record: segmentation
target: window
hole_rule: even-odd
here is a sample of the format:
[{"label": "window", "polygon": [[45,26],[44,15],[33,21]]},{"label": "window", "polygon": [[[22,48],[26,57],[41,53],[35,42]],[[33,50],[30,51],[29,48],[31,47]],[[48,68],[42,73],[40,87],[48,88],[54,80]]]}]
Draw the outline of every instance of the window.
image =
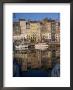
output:
[{"label": "window", "polygon": [[26,29],[30,29],[30,23],[26,23]]},{"label": "window", "polygon": [[17,27],[16,25],[15,30],[18,31],[19,29],[18,25]]}]

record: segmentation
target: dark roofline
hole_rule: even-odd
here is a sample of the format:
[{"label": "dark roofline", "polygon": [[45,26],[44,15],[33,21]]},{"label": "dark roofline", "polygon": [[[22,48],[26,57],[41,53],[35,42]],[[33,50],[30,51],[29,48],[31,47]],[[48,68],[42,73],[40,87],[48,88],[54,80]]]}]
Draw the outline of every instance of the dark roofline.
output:
[{"label": "dark roofline", "polygon": [[[28,23],[43,23],[41,22],[45,20],[37,21],[30,21],[23,19],[18,19],[20,20],[12,23],[19,23],[19,21],[26,21]],[[56,20],[50,19],[48,19],[47,22],[56,22]],[[60,23],[59,20],[58,23]]]},{"label": "dark roofline", "polygon": [[19,22],[13,22],[13,27],[15,25],[19,25]]},{"label": "dark roofline", "polygon": [[27,21],[24,19],[19,19],[19,21]]},{"label": "dark roofline", "polygon": [[30,21],[30,23],[40,23],[40,21]]},{"label": "dark roofline", "polygon": [[13,24],[20,23],[18,21],[12,23],[15,23]]}]

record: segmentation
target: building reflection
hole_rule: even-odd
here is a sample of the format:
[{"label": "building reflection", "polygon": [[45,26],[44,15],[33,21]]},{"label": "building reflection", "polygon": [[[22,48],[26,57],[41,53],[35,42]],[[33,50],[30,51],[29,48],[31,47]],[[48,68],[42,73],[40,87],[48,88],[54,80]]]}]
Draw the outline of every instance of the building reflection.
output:
[{"label": "building reflection", "polygon": [[[51,61],[52,57],[52,53],[51,50],[48,49],[43,51],[44,50],[40,50],[32,49],[34,50],[27,49],[29,50],[20,51],[16,51],[15,56],[16,57],[19,64],[21,64],[22,68],[22,71],[27,71],[29,69],[47,69],[52,68],[52,59]],[[56,50],[56,57],[58,57],[60,55],[59,50]],[[56,60],[55,59],[55,61],[56,61]]]}]

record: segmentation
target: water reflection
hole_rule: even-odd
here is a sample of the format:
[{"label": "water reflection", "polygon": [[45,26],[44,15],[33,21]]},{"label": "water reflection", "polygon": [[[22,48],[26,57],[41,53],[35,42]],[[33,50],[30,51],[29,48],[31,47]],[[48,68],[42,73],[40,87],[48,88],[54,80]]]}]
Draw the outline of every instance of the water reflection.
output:
[{"label": "water reflection", "polygon": [[[21,50],[16,50],[15,53],[15,57],[17,60],[18,64],[22,65],[21,66],[21,71],[23,72],[22,76],[44,76],[42,75],[46,76],[50,76],[51,75],[51,71],[49,74],[48,71],[50,71],[52,68],[52,52],[49,45],[47,45],[49,46],[44,48],[45,47],[41,46],[38,48],[38,46],[36,46],[36,50],[34,46],[29,47],[24,50],[25,49]],[[58,55],[59,57],[59,53],[57,49],[57,53],[56,57]],[[56,63],[55,57],[54,60]],[[43,47],[43,48],[42,50],[41,47]]]},{"label": "water reflection", "polygon": [[43,68],[41,67],[46,68],[50,68],[51,66],[51,51],[47,50],[49,49],[42,50],[31,48],[24,50],[19,50],[21,51],[18,50],[16,51],[15,56],[17,58],[19,63],[22,64],[22,70],[26,71],[28,68]]}]

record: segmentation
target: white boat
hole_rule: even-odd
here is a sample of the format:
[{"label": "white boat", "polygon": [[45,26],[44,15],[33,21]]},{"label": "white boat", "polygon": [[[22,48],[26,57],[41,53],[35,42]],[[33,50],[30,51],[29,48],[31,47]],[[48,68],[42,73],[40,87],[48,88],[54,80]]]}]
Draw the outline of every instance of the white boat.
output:
[{"label": "white boat", "polygon": [[48,47],[49,46],[45,43],[37,43],[39,44],[35,44],[35,49],[44,50],[46,50]]},{"label": "white boat", "polygon": [[28,49],[28,45],[18,45],[20,46],[15,46],[16,50],[24,50]]}]

